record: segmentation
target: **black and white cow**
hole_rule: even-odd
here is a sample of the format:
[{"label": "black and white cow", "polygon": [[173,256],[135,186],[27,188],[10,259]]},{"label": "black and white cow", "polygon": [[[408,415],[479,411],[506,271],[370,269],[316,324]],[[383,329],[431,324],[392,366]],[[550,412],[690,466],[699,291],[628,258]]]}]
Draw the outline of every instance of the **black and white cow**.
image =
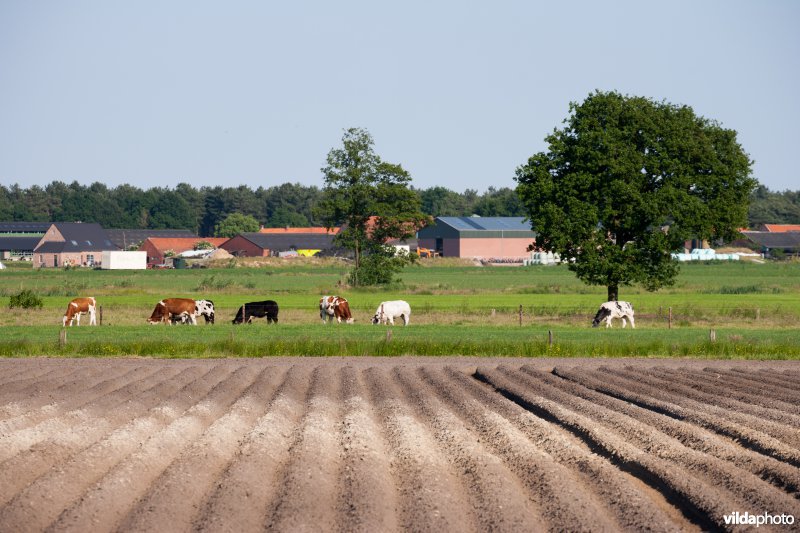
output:
[{"label": "black and white cow", "polygon": [[622,327],[626,328],[626,317],[630,322],[632,328],[635,328],[634,315],[634,310],[631,303],[622,301],[610,301],[602,304],[599,309],[592,322],[592,327],[598,327],[600,323],[604,320],[606,321],[606,328],[612,327],[611,323],[612,319],[619,318],[622,322]]},{"label": "black and white cow", "polygon": [[256,317],[266,317],[267,323],[278,323],[278,316],[279,308],[277,302],[270,300],[258,302],[250,302],[245,304],[239,308],[235,317],[232,322],[234,324],[240,324],[244,322],[249,323]]},{"label": "black and white cow", "polygon": [[203,316],[206,323],[214,324],[215,319],[215,315],[214,306],[213,302],[209,300],[195,300],[196,306],[195,315],[196,317]]}]

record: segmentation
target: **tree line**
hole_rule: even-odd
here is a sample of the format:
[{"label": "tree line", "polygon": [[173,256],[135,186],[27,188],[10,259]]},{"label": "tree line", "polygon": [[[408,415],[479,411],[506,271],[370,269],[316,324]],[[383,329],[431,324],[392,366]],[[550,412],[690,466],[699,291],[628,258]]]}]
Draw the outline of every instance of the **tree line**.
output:
[{"label": "tree line", "polygon": [[[142,189],[126,184],[111,188],[99,182],[86,186],[75,181],[69,184],[56,180],[44,187],[35,185],[28,188],[0,186],[0,220],[28,222],[75,221],[100,223],[104,228],[151,229],[189,229],[203,236],[213,236],[216,228],[229,214],[240,213],[254,218],[265,227],[302,227],[323,225],[323,220],[313,212],[324,196],[320,187],[288,183],[271,187],[195,187],[183,182],[172,188],[161,187]],[[484,194],[468,189],[461,194],[442,187],[432,187],[427,189],[411,189],[419,198],[423,213],[432,216],[524,216],[524,211],[514,189],[490,187]]]},{"label": "tree line", "polygon": [[[203,236],[212,236],[218,224],[230,214],[239,213],[251,216],[265,227],[301,227],[323,225],[314,214],[314,207],[322,199],[322,190],[315,186],[288,183],[271,187],[194,187],[185,183],[178,184],[174,189],[157,187],[144,190],[128,184],[110,188],[100,182],[85,186],[75,182],[69,184],[55,181],[44,187],[32,186],[28,188],[0,186],[0,220],[27,222],[74,221],[95,222],[107,228],[176,229],[189,229]],[[515,190],[511,188],[490,188],[482,193],[469,189],[460,193],[438,186],[425,189],[411,189],[419,196],[422,212],[431,216],[527,216]],[[760,184],[751,195],[748,221],[752,229],[763,223],[800,224],[800,191],[775,192]]]}]

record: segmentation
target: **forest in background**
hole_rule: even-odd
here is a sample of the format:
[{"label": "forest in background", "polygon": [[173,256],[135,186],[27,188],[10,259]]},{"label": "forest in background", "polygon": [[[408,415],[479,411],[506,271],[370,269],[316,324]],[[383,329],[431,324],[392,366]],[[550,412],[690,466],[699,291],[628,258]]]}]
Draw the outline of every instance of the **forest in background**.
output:
[{"label": "forest in background", "polygon": [[[63,221],[97,222],[106,228],[189,229],[201,236],[211,236],[215,227],[230,213],[240,213],[252,216],[266,227],[301,227],[322,225],[313,212],[322,192],[319,187],[288,183],[271,187],[195,187],[183,182],[172,188],[141,189],[127,184],[110,188],[99,182],[86,186],[75,181],[70,184],[55,181],[44,187],[0,186],[0,221],[40,222]],[[526,216],[514,188],[491,188],[482,193],[469,189],[460,193],[440,186],[414,190],[420,196],[423,213],[433,216]],[[751,196],[749,224],[752,229],[763,223],[800,224],[800,191],[774,192],[760,185]]]}]

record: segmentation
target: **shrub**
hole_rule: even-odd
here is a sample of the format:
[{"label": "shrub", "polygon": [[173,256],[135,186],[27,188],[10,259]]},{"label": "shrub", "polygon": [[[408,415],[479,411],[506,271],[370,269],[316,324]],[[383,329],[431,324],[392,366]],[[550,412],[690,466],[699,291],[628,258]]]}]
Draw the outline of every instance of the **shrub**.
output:
[{"label": "shrub", "polygon": [[9,308],[43,308],[43,302],[41,298],[28,289],[25,289],[19,293],[10,297]]}]

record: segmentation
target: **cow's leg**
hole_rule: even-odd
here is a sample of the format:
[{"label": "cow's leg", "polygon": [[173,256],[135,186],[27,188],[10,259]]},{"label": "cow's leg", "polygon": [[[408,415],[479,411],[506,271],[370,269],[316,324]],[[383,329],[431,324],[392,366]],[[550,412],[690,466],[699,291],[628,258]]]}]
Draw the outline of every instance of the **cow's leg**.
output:
[{"label": "cow's leg", "polygon": [[629,318],[632,329],[635,329],[635,326],[634,317],[635,316],[631,315],[627,318]]},{"label": "cow's leg", "polygon": [[394,325],[394,318],[393,316],[389,316],[388,319],[389,324]]},{"label": "cow's leg", "polygon": [[626,317],[624,316],[621,317],[622,325],[623,330],[626,326]]},{"label": "cow's leg", "polygon": [[404,326],[407,326],[409,322],[410,318],[410,317],[404,314],[400,316],[402,316],[404,322]]},{"label": "cow's leg", "polygon": [[80,322],[81,314],[83,313],[79,312],[75,314],[76,321],[76,325],[79,326],[80,326]]},{"label": "cow's leg", "polygon": [[610,328],[613,327],[612,324],[612,317],[609,315],[606,320],[606,328]]}]

